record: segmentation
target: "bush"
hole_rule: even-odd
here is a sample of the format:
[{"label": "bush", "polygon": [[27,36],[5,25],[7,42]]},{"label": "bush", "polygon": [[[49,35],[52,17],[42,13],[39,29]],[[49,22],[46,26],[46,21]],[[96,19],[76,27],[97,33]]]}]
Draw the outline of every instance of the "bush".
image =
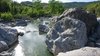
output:
[{"label": "bush", "polygon": [[22,18],[22,14],[18,14],[14,15],[14,18],[18,19]]},{"label": "bush", "polygon": [[17,19],[31,19],[29,18],[31,17],[26,14],[18,14],[14,15],[14,18]]},{"label": "bush", "polygon": [[91,3],[87,5],[84,7],[85,9],[86,10],[97,15],[97,17],[100,17],[100,2],[96,3]]},{"label": "bush", "polygon": [[8,21],[13,20],[13,15],[12,14],[8,12],[9,13],[1,13],[1,19]]}]

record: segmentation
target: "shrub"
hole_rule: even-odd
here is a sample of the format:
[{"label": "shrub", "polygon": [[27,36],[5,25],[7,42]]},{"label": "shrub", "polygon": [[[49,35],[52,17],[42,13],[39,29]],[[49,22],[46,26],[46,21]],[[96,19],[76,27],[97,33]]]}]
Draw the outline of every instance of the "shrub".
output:
[{"label": "shrub", "polygon": [[8,13],[1,13],[1,19],[5,20],[6,21],[14,20],[13,19],[13,15],[11,13],[7,12]]},{"label": "shrub", "polygon": [[14,18],[17,19],[31,19],[29,18],[31,17],[26,14],[18,14],[14,15]]},{"label": "shrub", "polygon": [[100,2],[96,3],[91,3],[85,6],[84,8],[88,11],[97,15],[97,17],[100,17]]}]

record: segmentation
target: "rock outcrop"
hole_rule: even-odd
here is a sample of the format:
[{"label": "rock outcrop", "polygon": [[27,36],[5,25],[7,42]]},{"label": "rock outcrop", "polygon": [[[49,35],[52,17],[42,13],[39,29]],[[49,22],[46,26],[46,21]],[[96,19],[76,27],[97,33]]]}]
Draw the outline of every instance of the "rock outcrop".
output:
[{"label": "rock outcrop", "polygon": [[[24,32],[20,32],[15,26],[25,26],[31,21],[29,20],[21,20],[19,19],[18,21],[18,19],[14,21],[4,21],[0,20],[0,56],[12,56],[12,53],[10,53],[13,48],[14,50],[14,47],[13,47],[18,41],[18,36],[23,36],[24,34]],[[15,28],[14,29],[14,27],[15,27]],[[27,33],[28,33],[28,32],[27,31]]]},{"label": "rock outcrop", "polygon": [[27,26],[27,24],[31,21],[29,20],[22,20],[24,19],[20,20],[21,19],[17,20],[16,21],[15,26]]},{"label": "rock outcrop", "polygon": [[0,52],[1,52],[8,49],[9,47],[17,41],[18,41],[18,31],[16,29],[4,28],[0,28]]},{"label": "rock outcrop", "polygon": [[96,15],[90,13],[78,8],[74,8],[64,11],[64,13],[62,15],[53,17],[52,19],[52,23],[51,27],[52,27],[49,31],[46,37],[46,42],[45,40],[48,50],[49,48],[49,51],[53,53],[55,55],[56,55],[61,52],[66,52],[74,50],[87,46],[93,47],[97,47],[100,46],[100,40],[99,42],[100,38],[100,29],[99,25],[100,25],[97,20]]},{"label": "rock outcrop", "polygon": [[48,33],[46,39],[46,43],[49,50],[55,55],[56,55],[60,52],[64,52],[76,49],[83,47],[84,47],[87,42],[86,28],[85,23],[79,20],[67,17],[65,17],[63,18],[57,22],[55,24],[52,28]]},{"label": "rock outcrop", "polygon": [[7,50],[9,48],[6,42],[4,41],[0,41],[0,52],[4,51],[2,50]]},{"label": "rock outcrop", "polygon": [[9,26],[13,27],[18,26],[27,26],[27,24],[31,21],[29,20],[21,19],[17,19],[14,21],[5,21],[1,20],[0,23],[0,27],[5,27]]},{"label": "rock outcrop", "polygon": [[56,56],[100,56],[100,48],[87,47],[82,48],[77,50],[70,51],[65,53],[60,53]]},{"label": "rock outcrop", "polygon": [[58,21],[65,17],[70,17],[74,19],[77,19],[82,21],[86,24],[87,30],[87,34],[88,36],[92,34],[93,31],[94,33],[94,30],[97,26],[98,25],[97,18],[95,14],[92,14],[83,10],[79,8],[72,8],[68,10],[65,10],[63,13],[63,14],[58,17],[54,17],[54,19],[53,17],[54,21]]},{"label": "rock outcrop", "polygon": [[39,26],[39,32],[47,33],[49,31],[49,27],[45,25],[39,24],[38,28]]}]

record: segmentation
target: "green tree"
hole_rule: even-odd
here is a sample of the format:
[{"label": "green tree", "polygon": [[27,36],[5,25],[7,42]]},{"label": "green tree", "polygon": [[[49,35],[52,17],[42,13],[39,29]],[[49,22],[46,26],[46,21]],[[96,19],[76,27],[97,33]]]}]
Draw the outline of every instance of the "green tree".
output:
[{"label": "green tree", "polygon": [[13,19],[13,17],[11,13],[7,12],[8,13],[2,13],[0,18],[6,21],[9,21]]},{"label": "green tree", "polygon": [[12,2],[11,5],[11,13],[14,15],[21,13],[21,9],[23,8],[22,5],[16,2]]},{"label": "green tree", "polygon": [[55,14],[59,15],[60,14],[64,11],[64,7],[63,7],[61,2],[54,0],[49,0],[49,4],[48,7],[50,14]]},{"label": "green tree", "polygon": [[86,6],[85,7],[86,10],[92,13],[98,15],[96,16],[100,16],[100,2],[99,1],[95,3],[91,3]]},{"label": "green tree", "polygon": [[42,13],[43,15],[43,7],[41,1],[42,0],[33,0],[33,14],[35,14],[37,16],[41,16]]},{"label": "green tree", "polygon": [[10,7],[12,0],[0,0],[0,12],[6,12],[10,11]]}]

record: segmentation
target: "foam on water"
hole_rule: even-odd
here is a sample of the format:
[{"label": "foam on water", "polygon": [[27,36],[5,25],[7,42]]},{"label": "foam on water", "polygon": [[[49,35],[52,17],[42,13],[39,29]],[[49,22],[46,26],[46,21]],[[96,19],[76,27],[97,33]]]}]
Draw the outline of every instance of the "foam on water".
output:
[{"label": "foam on water", "polygon": [[21,56],[25,56],[22,50],[22,48],[19,43],[15,49],[15,56],[19,56],[20,55]]},{"label": "foam on water", "polygon": [[98,17],[97,20],[100,20],[100,17]]},{"label": "foam on water", "polygon": [[22,32],[25,33],[25,32],[24,28],[26,28],[21,26],[17,26],[12,28],[13,29],[17,29],[18,32]]}]

